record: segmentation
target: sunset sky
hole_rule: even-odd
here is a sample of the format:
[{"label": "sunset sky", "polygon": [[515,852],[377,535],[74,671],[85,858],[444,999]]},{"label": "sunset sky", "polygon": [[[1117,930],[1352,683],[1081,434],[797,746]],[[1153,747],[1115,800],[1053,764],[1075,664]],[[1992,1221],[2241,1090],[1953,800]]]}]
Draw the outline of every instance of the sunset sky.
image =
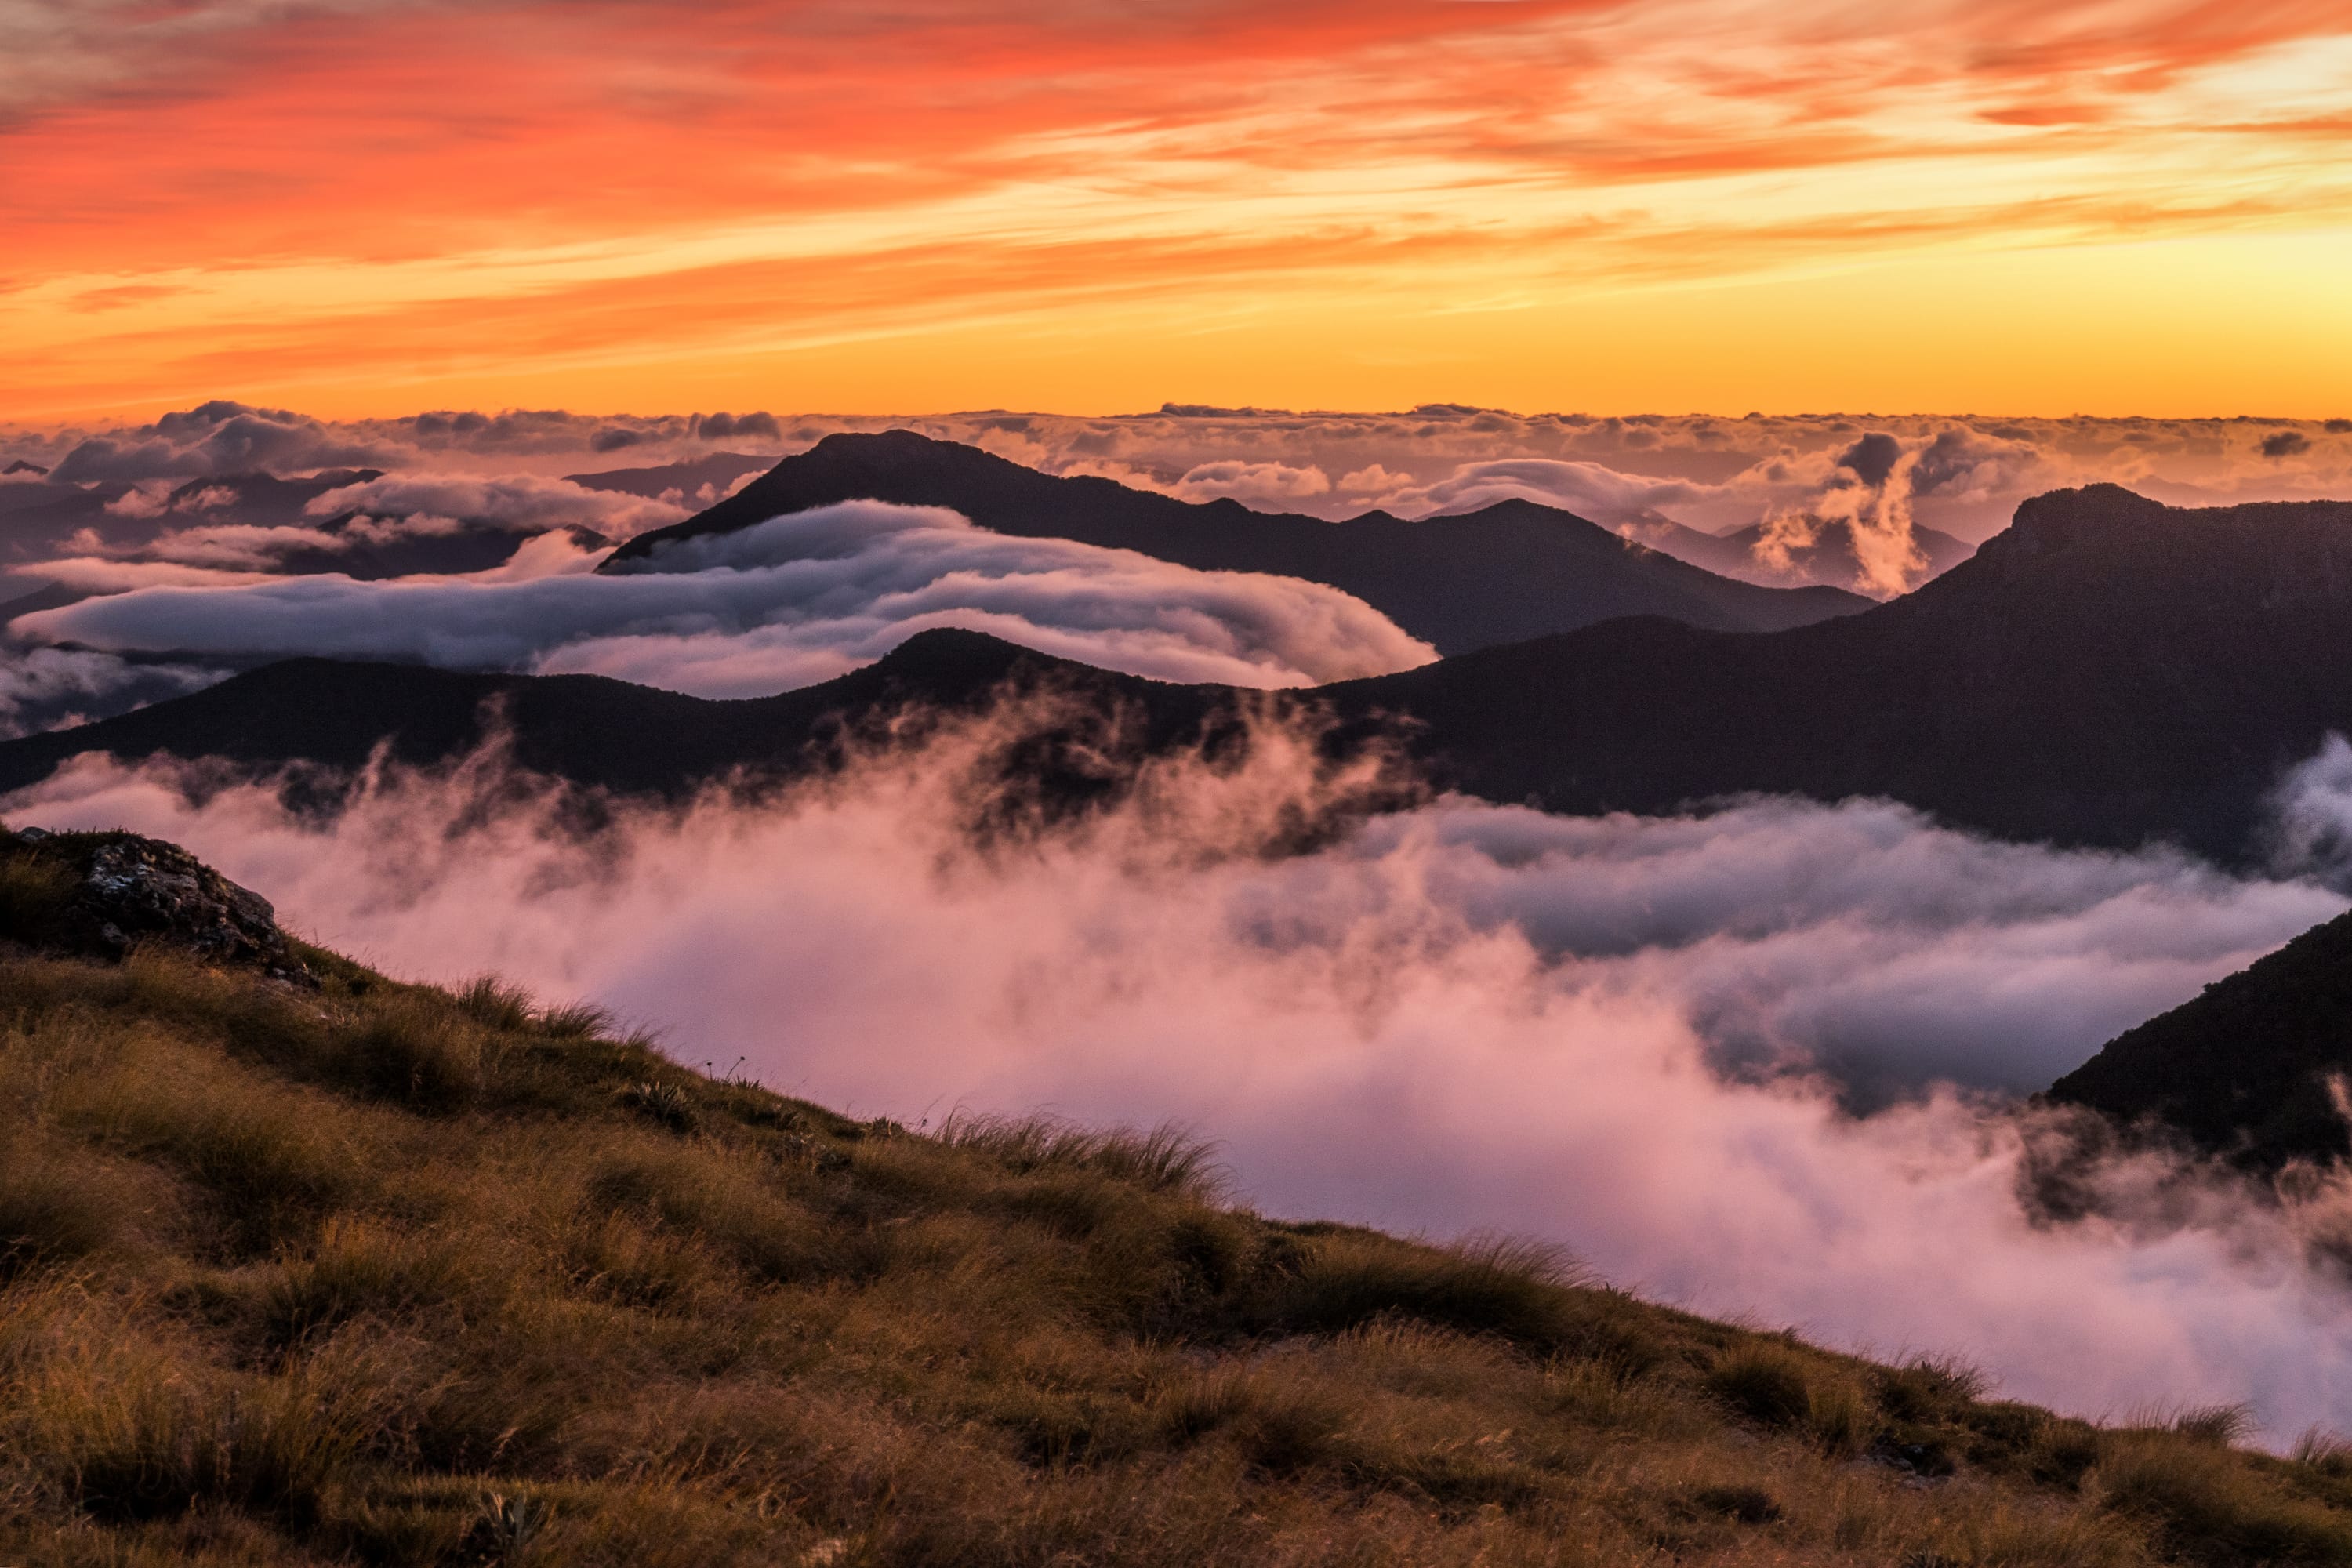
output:
[{"label": "sunset sky", "polygon": [[2352,412],[2352,16],[2342,0],[1048,0],[1018,8],[951,0],[715,0],[689,6],[615,0],[0,0],[0,418],[33,423],[133,416],[225,395],[350,418],[436,406],[1134,409],[1166,401],[1368,408],[1445,399],[1537,408],[2336,416]]}]

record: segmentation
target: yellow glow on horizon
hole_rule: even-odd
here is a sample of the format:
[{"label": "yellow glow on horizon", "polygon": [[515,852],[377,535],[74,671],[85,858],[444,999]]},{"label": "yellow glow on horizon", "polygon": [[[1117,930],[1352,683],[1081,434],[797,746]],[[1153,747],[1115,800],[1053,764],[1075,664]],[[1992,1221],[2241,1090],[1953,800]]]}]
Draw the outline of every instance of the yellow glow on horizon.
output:
[{"label": "yellow glow on horizon", "polygon": [[[1370,1],[1245,25],[1207,1],[1180,49],[1108,10],[1055,31],[938,0],[847,44],[819,31],[710,67],[686,16],[622,5],[589,16],[523,0],[484,7],[470,44],[355,4],[302,32],[229,34],[209,96],[45,100],[0,136],[0,223],[20,240],[0,282],[0,417],[28,422],[145,413],[222,395],[352,417],[438,406],[1138,409],[1167,400],[1297,406],[1403,406],[1441,398],[1516,407],[1791,412],[1831,408],[2335,417],[2352,406],[2352,39],[2330,7],[2284,5],[2233,32],[2202,11],[2149,5],[2137,32],[2089,0],[1919,6],[1902,25],[1854,30],[1828,1],[1761,9],[1735,0],[1429,8]],[[417,72],[478,70],[514,100],[493,143],[470,129],[469,108],[419,108],[404,97]],[[613,60],[635,55],[665,90],[698,93],[706,121],[611,107]],[[323,97],[358,130],[317,124],[318,147],[288,137]],[[827,13],[814,1],[768,8],[786,22]],[[979,27],[995,51],[954,52]]]}]

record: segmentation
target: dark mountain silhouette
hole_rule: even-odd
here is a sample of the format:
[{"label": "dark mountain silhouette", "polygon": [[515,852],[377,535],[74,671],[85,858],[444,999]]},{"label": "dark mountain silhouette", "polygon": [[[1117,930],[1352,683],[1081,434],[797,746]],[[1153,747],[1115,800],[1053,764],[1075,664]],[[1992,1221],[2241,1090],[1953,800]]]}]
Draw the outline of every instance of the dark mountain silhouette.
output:
[{"label": "dark mountain silhouette", "polygon": [[19,616],[70,605],[89,596],[84,591],[51,583],[0,601],[0,629]]},{"label": "dark mountain silhouette", "polygon": [[[2263,854],[2267,795],[2333,731],[2352,732],[2352,504],[2313,502],[2178,511],[2110,486],[2037,497],[1973,559],[1918,592],[1865,613],[1775,634],[1733,634],[1643,616],[1444,660],[1416,670],[1257,700],[1328,714],[1334,749],[1400,737],[1433,783],[1494,800],[1573,813],[1658,812],[1742,792],[1893,798],[1995,837],[2113,848],[2168,840],[2231,865]],[[89,728],[0,744],[0,788],[22,787],[73,752],[214,754],[262,764],[308,757],[352,766],[388,733],[412,761],[455,756],[478,739],[481,700],[500,698],[527,764],[586,783],[670,794],[738,766],[782,766],[832,720],[915,700],[967,706],[1008,672],[1055,680],[1088,703],[1125,705],[1149,721],[1123,757],[1189,737],[1243,699],[1220,688],[1178,687],[1093,670],[966,632],[919,636],[877,666],[805,690],[745,702],[708,702],[583,677],[492,677],[301,660]]]},{"label": "dark mountain silhouette", "polygon": [[2268,504],[2202,510],[2173,510],[2109,485],[2029,500],[2010,529],[1937,581],[1869,613],[1767,636],[1728,636],[1654,618],[1626,620],[1322,690],[1344,713],[1410,715],[1416,746],[1442,781],[1480,795],[1570,812],[1652,811],[1735,791],[1784,792],[1822,799],[1887,795],[1999,837],[2114,847],[2168,839],[2231,863],[2260,852],[2263,798],[2287,767],[2316,752],[2330,730],[2352,732],[2352,504]]},{"label": "dark mountain silhouette", "polygon": [[[285,576],[336,573],[364,581],[379,581],[419,574],[457,574],[487,571],[508,563],[536,532],[521,531],[497,519],[458,519],[456,530],[441,533],[404,533],[374,539],[357,530],[363,514],[346,512],[310,522],[316,531],[348,540],[346,543],[281,551],[269,561],[266,569]],[[610,539],[583,526],[558,530],[582,548],[592,552],[610,548]]]},{"label": "dark mountain silhouette", "polygon": [[1094,477],[1051,477],[978,449],[900,430],[877,434],[835,434],[690,520],[642,535],[617,550],[603,569],[622,570],[653,560],[666,542],[750,527],[778,515],[856,499],[950,508],[991,531],[1131,550],[1197,569],[1276,574],[1324,583],[1357,595],[1445,655],[1503,644],[1633,615],[1656,615],[1721,630],[1774,630],[1866,608],[1867,601],[1830,588],[1769,589],[1730,581],[1634,543],[1568,512],[1510,500],[1466,515],[1412,522],[1378,510],[1339,524],[1303,515],[1256,512],[1229,500],[1197,505]]},{"label": "dark mountain silhouette", "polygon": [[2200,1149],[2256,1170],[2275,1171],[2294,1158],[2327,1163],[2352,1155],[2341,1082],[2352,1077],[2352,913],[2309,931],[2247,969],[2209,986],[2199,997],[2120,1036],[2049,1090],[2051,1100],[2090,1107],[2126,1123],[2149,1123],[2182,1135]]},{"label": "dark mountain silhouette", "polygon": [[10,462],[5,468],[0,468],[0,477],[27,473],[37,476],[46,477],[51,470],[47,467],[26,459],[18,459]]},{"label": "dark mountain silhouette", "polygon": [[[153,758],[215,759],[260,771],[295,763],[348,776],[363,767],[381,744],[394,762],[428,768],[459,762],[502,736],[520,767],[594,790],[675,798],[737,774],[751,783],[785,780],[835,764],[846,742],[880,735],[880,722],[913,706],[947,714],[975,710],[1002,692],[1052,690],[1070,698],[998,759],[998,770],[1014,796],[1064,801],[1117,788],[1137,761],[1182,743],[1220,743],[1237,705],[1255,699],[1221,687],[1176,687],[1060,660],[977,633],[942,629],[920,633],[876,664],[814,687],[755,700],[709,700],[589,675],[534,676],[457,673],[412,666],[301,658],[270,664],[194,694],[83,726],[0,742],[0,794],[36,784],[68,757],[99,752],[130,763]],[[341,781],[328,777],[303,788],[305,799],[332,801]]]},{"label": "dark mountain silhouette", "polygon": [[775,458],[722,451],[689,461],[664,465],[614,469],[565,476],[569,481],[588,489],[658,499],[671,489],[691,499],[707,484],[718,495],[746,474],[772,468]]}]

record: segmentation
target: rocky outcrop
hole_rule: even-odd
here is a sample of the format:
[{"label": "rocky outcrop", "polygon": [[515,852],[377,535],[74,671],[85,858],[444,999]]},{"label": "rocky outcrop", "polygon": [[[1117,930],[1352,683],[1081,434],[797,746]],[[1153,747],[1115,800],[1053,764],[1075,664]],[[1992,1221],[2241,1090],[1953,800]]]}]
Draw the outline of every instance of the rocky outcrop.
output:
[{"label": "rocky outcrop", "polygon": [[317,982],[275,920],[273,906],[258,894],[232,882],[176,845],[131,834],[52,834],[30,827],[0,837],[0,934],[32,948],[118,960],[142,944],[178,950],[209,964],[260,969],[276,979],[310,986]]}]

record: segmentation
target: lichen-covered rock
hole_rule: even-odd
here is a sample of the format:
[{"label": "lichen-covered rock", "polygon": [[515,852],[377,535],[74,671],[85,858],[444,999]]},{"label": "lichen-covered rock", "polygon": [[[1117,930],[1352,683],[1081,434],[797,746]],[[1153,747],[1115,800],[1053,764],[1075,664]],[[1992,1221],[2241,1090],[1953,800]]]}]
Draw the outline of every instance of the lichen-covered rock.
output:
[{"label": "lichen-covered rock", "polygon": [[137,945],[150,944],[181,950],[206,963],[258,968],[281,980],[310,986],[317,983],[278,923],[268,900],[226,879],[174,844],[131,834],[51,834],[28,828],[0,837],[0,934],[33,947],[118,960]]}]

